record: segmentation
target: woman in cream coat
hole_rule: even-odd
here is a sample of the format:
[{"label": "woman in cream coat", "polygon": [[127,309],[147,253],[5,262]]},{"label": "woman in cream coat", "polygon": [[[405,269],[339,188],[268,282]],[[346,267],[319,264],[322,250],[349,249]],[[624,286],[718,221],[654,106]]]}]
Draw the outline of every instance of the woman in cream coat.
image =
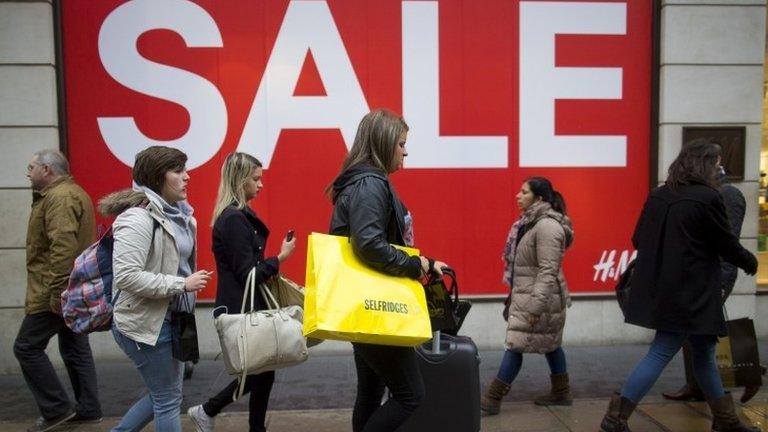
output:
[{"label": "woman in cream coat", "polygon": [[506,351],[496,378],[489,386],[481,402],[481,408],[490,414],[499,413],[501,399],[507,394],[522,365],[523,353],[534,353],[545,354],[551,373],[551,392],[534,400],[537,405],[570,405],[572,401],[564,351],[561,345],[567,307],[570,301],[567,285],[562,270],[562,261],[565,250],[573,242],[573,232],[570,220],[566,214],[564,200],[545,177],[532,177],[524,182],[517,196],[518,205],[522,211],[520,219],[513,225],[508,238],[503,258],[506,264],[503,282],[511,288],[505,316],[507,322]]},{"label": "woman in cream coat", "polygon": [[210,273],[206,271],[195,271],[195,245],[196,226],[191,207],[186,202],[189,177],[185,169],[186,155],[177,149],[154,145],[137,154],[133,172],[134,188],[109,195],[100,202],[100,210],[105,213],[118,215],[113,225],[114,248],[113,253],[113,294],[115,298],[113,318],[113,336],[120,347],[135,364],[150,392],[132,406],[113,431],[139,431],[154,419],[155,430],[166,432],[181,432],[180,409],[182,397],[183,362],[173,359],[170,321],[171,311],[181,307],[179,301],[182,296],[189,296],[194,305],[194,293],[204,288],[210,279]]}]

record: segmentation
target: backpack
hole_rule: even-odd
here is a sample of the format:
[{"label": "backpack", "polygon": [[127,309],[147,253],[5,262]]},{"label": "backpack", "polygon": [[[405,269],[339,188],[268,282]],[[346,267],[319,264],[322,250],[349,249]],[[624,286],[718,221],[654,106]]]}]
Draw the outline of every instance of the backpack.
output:
[{"label": "backpack", "polygon": [[97,331],[105,331],[111,329],[113,307],[112,292],[113,273],[112,268],[113,246],[112,228],[110,227],[98,240],[86,249],[76,258],[70,277],[68,287],[61,293],[62,313],[65,323],[75,334],[86,334]]},{"label": "backpack", "polygon": [[[111,226],[98,240],[86,249],[75,259],[68,286],[61,294],[62,314],[66,325],[76,334],[86,334],[99,331],[106,331],[111,329],[114,302],[112,295],[113,271],[112,264],[114,239]],[[153,219],[152,240],[158,223]]]}]

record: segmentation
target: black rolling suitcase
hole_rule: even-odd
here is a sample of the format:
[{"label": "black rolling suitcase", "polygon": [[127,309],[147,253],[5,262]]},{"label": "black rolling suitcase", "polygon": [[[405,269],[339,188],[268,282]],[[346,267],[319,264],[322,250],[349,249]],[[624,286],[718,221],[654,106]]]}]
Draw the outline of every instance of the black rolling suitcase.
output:
[{"label": "black rolling suitcase", "polygon": [[[480,428],[480,408],[479,359],[477,347],[470,337],[441,333],[440,329],[455,334],[459,329],[471,305],[467,302],[458,300],[458,289],[455,275],[452,270],[447,269],[446,276],[450,278],[450,289],[437,289],[435,284],[441,284],[442,280],[433,279],[426,287],[434,333],[433,339],[416,348],[420,368],[426,391],[425,399],[422,404],[407,421],[396,431],[401,432],[478,432]],[[443,296],[443,290],[450,295]],[[434,314],[433,308],[439,312]]]},{"label": "black rolling suitcase", "polygon": [[422,404],[407,421],[396,431],[401,432],[478,432],[480,428],[480,409],[479,358],[477,348],[470,337],[445,335],[436,332],[433,340],[416,348],[420,368],[427,393]]}]

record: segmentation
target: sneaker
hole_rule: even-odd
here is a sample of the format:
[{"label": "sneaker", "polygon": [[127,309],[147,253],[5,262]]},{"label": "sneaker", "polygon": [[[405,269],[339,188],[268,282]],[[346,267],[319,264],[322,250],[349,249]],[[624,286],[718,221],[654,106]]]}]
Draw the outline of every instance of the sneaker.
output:
[{"label": "sneaker", "polygon": [[46,419],[42,416],[37,419],[35,425],[27,429],[27,432],[44,432],[49,431],[66,422],[75,416],[76,414],[73,410],[54,418],[50,419]]},{"label": "sneaker", "polygon": [[213,432],[214,426],[215,418],[207,415],[203,409],[202,405],[198,405],[192,407],[188,409],[187,413],[195,427],[197,432]]},{"label": "sneaker", "polygon": [[75,415],[65,423],[74,425],[77,424],[96,424],[101,422],[103,418],[100,416],[83,416],[79,414]]}]

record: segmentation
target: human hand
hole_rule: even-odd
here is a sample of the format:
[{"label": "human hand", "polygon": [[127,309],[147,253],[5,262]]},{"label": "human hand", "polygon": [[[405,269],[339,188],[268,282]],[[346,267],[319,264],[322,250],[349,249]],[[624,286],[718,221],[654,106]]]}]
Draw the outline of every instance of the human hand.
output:
[{"label": "human hand", "polygon": [[747,264],[744,268],[744,270],[747,274],[751,276],[756,274],[757,272],[758,266],[758,262],[756,258],[753,254],[750,254],[750,259],[749,259]]},{"label": "human hand", "polygon": [[427,274],[431,271],[440,277],[443,273],[443,267],[449,267],[446,263],[436,260],[432,260],[429,258],[423,256],[419,256],[421,264],[422,273]]},{"label": "human hand", "polygon": [[510,291],[510,293],[507,297],[504,302],[504,308],[502,312],[502,315],[505,322],[509,321],[509,309],[511,305],[511,300],[512,294]]},{"label": "human hand", "polygon": [[184,290],[187,292],[196,292],[201,290],[205,288],[210,280],[213,273],[205,270],[199,270],[186,278]]},{"label": "human hand", "polygon": [[295,249],[296,243],[296,238],[294,237],[289,240],[287,238],[282,241],[281,250],[278,256],[278,260],[281,262],[285,261],[289,257],[293,254]]},{"label": "human hand", "polygon": [[540,319],[540,315],[536,315],[530,314],[528,316],[528,321],[531,326],[534,326]]},{"label": "human hand", "polygon": [[51,312],[57,315],[61,316],[62,314],[62,308],[61,299],[60,295],[52,295],[50,298],[49,305]]}]

